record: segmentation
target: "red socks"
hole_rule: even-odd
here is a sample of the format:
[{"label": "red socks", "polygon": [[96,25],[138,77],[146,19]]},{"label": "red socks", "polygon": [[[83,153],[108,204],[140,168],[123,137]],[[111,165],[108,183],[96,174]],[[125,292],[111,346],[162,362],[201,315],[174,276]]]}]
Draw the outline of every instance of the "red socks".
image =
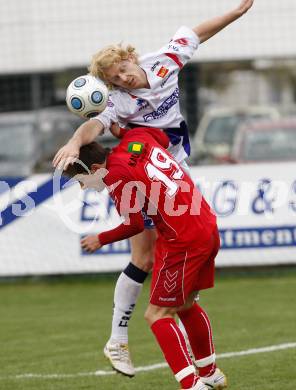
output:
[{"label": "red socks", "polygon": [[151,328],[163,352],[164,356],[176,378],[181,384],[183,389],[191,389],[195,384],[198,378],[195,373],[195,369],[188,353],[185,340],[183,335],[173,318],[164,318],[154,322]]},{"label": "red socks", "polygon": [[215,352],[213,342],[211,325],[208,317],[206,313],[198,304],[194,304],[191,308],[185,311],[178,312],[178,315],[186,330],[193,353],[196,360],[195,362],[199,370],[199,375],[203,377],[212,375],[216,369],[215,360]]},{"label": "red socks", "polygon": [[[183,335],[173,318],[163,318],[153,323],[151,328],[163,352],[164,356],[176,378],[181,384],[183,389],[191,389],[196,383],[198,379],[193,365],[187,349],[185,340]],[[204,377],[212,375],[216,369],[215,358],[215,352],[213,342],[211,325],[208,317],[206,313],[198,304],[194,304],[191,308],[185,311],[177,312],[186,330],[192,350],[196,360],[195,362],[198,368],[200,376]]]}]

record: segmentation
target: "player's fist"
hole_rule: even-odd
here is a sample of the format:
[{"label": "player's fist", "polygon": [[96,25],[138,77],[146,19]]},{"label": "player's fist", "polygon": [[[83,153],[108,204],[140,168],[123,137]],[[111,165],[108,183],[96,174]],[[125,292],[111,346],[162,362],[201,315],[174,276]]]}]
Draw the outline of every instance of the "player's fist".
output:
[{"label": "player's fist", "polygon": [[237,10],[238,10],[239,14],[242,15],[248,11],[252,6],[254,2],[254,0],[243,0],[240,4]]},{"label": "player's fist", "polygon": [[102,246],[97,235],[90,235],[81,239],[81,248],[87,252],[92,253],[101,248]]},{"label": "player's fist", "polygon": [[54,158],[52,163],[55,168],[63,169],[65,170],[71,164],[79,157],[80,150],[80,146],[75,142],[73,141],[69,141],[66,145],[59,149]]}]

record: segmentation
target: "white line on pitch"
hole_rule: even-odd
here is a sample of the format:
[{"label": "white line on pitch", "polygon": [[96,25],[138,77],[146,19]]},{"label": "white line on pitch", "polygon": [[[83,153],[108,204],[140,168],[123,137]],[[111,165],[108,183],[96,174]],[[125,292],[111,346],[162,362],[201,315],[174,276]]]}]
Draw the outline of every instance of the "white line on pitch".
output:
[{"label": "white line on pitch", "polygon": [[[93,372],[88,372],[72,374],[37,374],[29,373],[6,377],[0,377],[0,379],[28,379],[32,378],[51,379],[62,379],[82,377],[95,376],[106,376],[116,374],[116,371],[106,371],[101,370]],[[217,359],[229,358],[233,357],[251,355],[261,353],[265,353],[294,348],[296,348],[296,343],[294,342],[292,343],[288,343],[270,346],[261,348],[257,348],[234,352],[224,353],[217,355]],[[136,372],[143,372],[150,371],[167,367],[167,363],[159,363],[155,364],[146,366],[142,366],[136,368]]]}]

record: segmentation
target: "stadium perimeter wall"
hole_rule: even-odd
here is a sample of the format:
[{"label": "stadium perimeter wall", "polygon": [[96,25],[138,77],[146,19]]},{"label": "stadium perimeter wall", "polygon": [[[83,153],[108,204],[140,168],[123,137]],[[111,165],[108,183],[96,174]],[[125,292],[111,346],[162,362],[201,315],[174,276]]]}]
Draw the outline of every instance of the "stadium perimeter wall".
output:
[{"label": "stadium perimeter wall", "polygon": [[[81,191],[79,185],[53,179],[52,175],[37,175],[27,178],[7,179],[0,181],[0,276],[43,275],[75,273],[109,272],[121,270],[130,259],[128,240],[103,247],[100,252],[90,255],[81,252],[79,241],[84,234],[93,234],[117,226],[121,221],[113,204],[106,192],[99,194],[93,191]],[[216,262],[218,267],[292,264],[296,264],[296,164],[292,163],[201,167],[193,167],[191,172],[195,181],[218,216],[218,223],[221,239],[221,249]]]},{"label": "stadium perimeter wall", "polygon": [[[0,16],[0,41],[1,51],[0,74],[55,71],[70,68],[84,67],[89,63],[92,54],[107,44],[120,42],[133,43],[141,53],[157,50],[168,41],[177,28],[181,25],[192,27],[207,19],[225,12],[239,4],[240,0],[187,0],[182,3],[176,0],[151,1],[137,0],[70,0],[23,0],[2,1]],[[283,58],[296,58],[296,27],[295,23],[296,5],[295,0],[257,0],[251,11],[239,21],[233,24],[201,47],[194,56],[193,61],[212,61]]]}]

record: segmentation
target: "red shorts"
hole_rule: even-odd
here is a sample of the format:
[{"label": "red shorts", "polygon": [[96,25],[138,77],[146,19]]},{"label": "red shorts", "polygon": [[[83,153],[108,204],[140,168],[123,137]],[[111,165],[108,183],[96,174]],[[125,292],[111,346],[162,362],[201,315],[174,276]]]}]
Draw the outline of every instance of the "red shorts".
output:
[{"label": "red shorts", "polygon": [[189,247],[183,250],[179,250],[173,249],[165,245],[156,245],[155,262],[153,267],[152,276],[150,298],[150,303],[158,306],[171,307],[175,307],[183,305],[188,297],[192,292],[210,288],[214,286],[215,258],[220,247],[220,237],[217,229],[215,229],[209,241],[202,245],[197,247]]}]

